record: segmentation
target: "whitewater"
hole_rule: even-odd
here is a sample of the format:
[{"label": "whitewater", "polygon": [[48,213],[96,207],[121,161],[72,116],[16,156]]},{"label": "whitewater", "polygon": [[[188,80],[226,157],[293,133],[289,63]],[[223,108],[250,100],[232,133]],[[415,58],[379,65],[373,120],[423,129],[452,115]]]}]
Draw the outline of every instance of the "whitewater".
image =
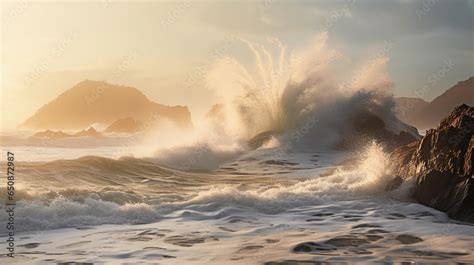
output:
[{"label": "whitewater", "polygon": [[[382,55],[348,68],[346,56],[327,46],[327,33],[317,36],[306,45],[291,51],[277,39],[268,39],[268,46],[238,39],[255,61],[250,65],[242,63],[236,57],[224,56],[214,63],[206,77],[209,88],[218,95],[221,101],[190,133],[167,128],[144,136],[135,143],[122,147],[120,139],[114,144],[81,148],[72,142],[66,148],[64,140],[57,146],[18,146],[2,144],[2,148],[18,156],[16,191],[16,259],[0,256],[1,264],[62,264],[70,262],[104,264],[303,264],[345,263],[356,264],[381,263],[460,264],[474,260],[474,226],[450,219],[446,214],[417,203],[410,198],[412,184],[408,182],[393,191],[387,189],[393,179],[385,144],[370,140],[359,146],[341,146],[340,142],[349,135],[352,114],[361,111],[369,111],[381,117],[391,131],[416,134],[413,128],[399,121],[393,112],[392,82],[384,69],[389,60]],[[5,227],[1,226],[0,248],[6,248]],[[1,208],[0,223],[6,224],[8,217]]]}]

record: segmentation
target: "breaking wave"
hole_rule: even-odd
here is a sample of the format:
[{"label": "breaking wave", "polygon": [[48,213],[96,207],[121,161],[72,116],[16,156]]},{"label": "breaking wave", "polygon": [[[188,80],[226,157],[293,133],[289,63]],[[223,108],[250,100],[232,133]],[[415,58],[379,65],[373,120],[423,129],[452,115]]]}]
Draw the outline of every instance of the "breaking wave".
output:
[{"label": "breaking wave", "polygon": [[221,162],[237,156],[249,148],[245,143],[256,135],[267,132],[278,134],[278,141],[281,146],[292,144],[292,148],[332,148],[340,142],[344,134],[350,133],[350,126],[354,113],[365,111],[376,115],[384,121],[388,129],[398,134],[401,130],[409,133],[411,129],[396,118],[393,109],[392,83],[385,69],[389,59],[380,55],[362,63],[350,63],[343,54],[329,47],[327,32],[314,37],[306,46],[290,51],[278,39],[270,39],[268,45],[253,43],[242,39],[238,40],[254,59],[254,63],[244,63],[235,57],[225,56],[216,61],[210,69],[206,78],[206,84],[218,97],[219,103],[212,108],[205,121],[197,124],[197,136],[192,143],[182,144],[154,152],[153,156],[164,163],[173,166],[188,162],[198,154],[200,158],[194,163],[197,168],[215,169],[216,165],[208,160]]},{"label": "breaking wave", "polygon": [[[85,157],[80,159],[55,161],[36,166],[41,175],[29,178],[39,188],[61,182],[63,188],[53,187],[54,193],[48,190],[31,194],[24,192],[18,204],[17,216],[18,230],[34,230],[91,225],[153,222],[177,211],[212,211],[218,209],[243,207],[255,211],[267,213],[276,213],[302,206],[319,204],[329,200],[342,200],[387,195],[384,189],[391,180],[387,164],[387,157],[380,146],[374,143],[364,150],[359,160],[351,165],[341,166],[325,176],[309,175],[302,178],[260,178],[259,174],[242,177],[237,181],[226,175],[220,175],[212,171],[198,174],[189,173],[196,169],[215,169],[224,163],[250,151],[248,140],[258,134],[270,132],[271,138],[257,151],[269,154],[291,143],[294,153],[304,150],[319,150],[333,147],[349,129],[350,118],[353,113],[362,110],[371,112],[382,118],[389,129],[395,132],[408,129],[393,114],[393,99],[390,91],[392,84],[384,69],[388,58],[377,58],[354,68],[341,53],[327,46],[327,33],[316,36],[306,47],[289,52],[279,40],[270,40],[271,47],[240,40],[255,59],[255,64],[244,64],[228,55],[215,63],[207,76],[208,87],[218,95],[221,103],[213,108],[206,121],[198,125],[195,134],[168,134],[174,139],[173,144],[160,148],[143,160],[130,158],[116,160],[97,157]],[[407,190],[392,195],[401,197]],[[6,221],[6,216],[1,215],[0,222]],[[103,187],[116,187],[105,191]],[[73,186],[78,189],[63,189]],[[255,159],[264,161],[262,156]],[[151,143],[158,140],[151,138]]]},{"label": "breaking wave", "polygon": [[[200,218],[220,218],[231,215],[240,209],[246,209],[247,213],[253,211],[269,214],[275,214],[298,207],[319,205],[334,201],[361,199],[372,197],[406,199],[409,189],[404,188],[387,193],[385,188],[392,178],[388,170],[388,157],[377,143],[373,143],[361,153],[359,159],[345,166],[338,167],[328,174],[323,176],[310,176],[305,180],[293,180],[286,184],[278,183],[278,179],[273,179],[263,186],[253,182],[250,176],[245,183],[235,184],[220,184],[198,188],[188,197],[184,196],[174,201],[166,201],[157,196],[146,196],[138,193],[138,187],[135,191],[105,190],[100,191],[69,189],[57,192],[55,197],[51,192],[44,194],[31,194],[17,203],[17,231],[53,229],[68,227],[79,227],[103,224],[127,224],[155,222],[173,216],[194,213]],[[6,221],[6,216],[1,215],[0,221]],[[180,187],[176,184],[175,189],[177,194]],[[208,182],[212,182],[212,176],[208,176]],[[149,185],[147,189],[153,189],[154,185]],[[171,176],[169,181],[176,181]],[[220,214],[216,217],[216,211]]]}]

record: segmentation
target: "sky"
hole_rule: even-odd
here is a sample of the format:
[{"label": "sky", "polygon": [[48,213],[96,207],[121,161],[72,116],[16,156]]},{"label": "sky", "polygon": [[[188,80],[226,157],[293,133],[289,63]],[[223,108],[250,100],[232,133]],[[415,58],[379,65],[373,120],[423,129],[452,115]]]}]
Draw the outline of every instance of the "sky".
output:
[{"label": "sky", "polygon": [[[52,2],[39,1],[27,2],[1,1],[1,8],[1,128],[13,128],[31,115],[40,107],[84,79],[100,80],[137,87],[153,101],[170,105],[188,105],[195,120],[205,114],[211,106],[219,101],[215,94],[205,86],[203,80],[207,70],[217,56],[231,54],[245,60],[253,60],[242,48],[238,38],[262,43],[276,37],[290,49],[297,48],[322,31],[328,32],[330,46],[336,49],[352,62],[361,62],[380,52],[389,57],[388,72],[394,83],[395,96],[420,97],[431,100],[456,83],[474,75],[474,0],[445,0],[397,1],[355,0],[333,1],[285,1],[281,0],[249,1],[125,1],[105,0],[101,1],[64,1]],[[425,86],[423,94],[415,93]]]}]

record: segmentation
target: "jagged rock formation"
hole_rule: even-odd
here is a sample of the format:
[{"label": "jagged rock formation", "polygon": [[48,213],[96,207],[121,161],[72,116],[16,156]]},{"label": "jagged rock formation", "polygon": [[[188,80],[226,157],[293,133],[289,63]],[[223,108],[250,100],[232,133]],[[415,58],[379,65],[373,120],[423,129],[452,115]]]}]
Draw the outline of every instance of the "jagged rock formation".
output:
[{"label": "jagged rock formation", "polygon": [[474,180],[473,176],[474,160],[474,108],[467,105],[460,105],[447,117],[441,122],[437,129],[430,129],[421,140],[397,149],[391,154],[392,168],[393,172],[397,178],[396,182],[413,181],[415,185],[413,196],[417,201],[423,204],[448,213],[451,217],[463,220],[474,221]]},{"label": "jagged rock formation", "polygon": [[54,140],[66,138],[79,137],[90,137],[99,138],[103,135],[92,127],[89,128],[73,134],[67,133],[60,131],[53,131],[49,130],[38,132],[31,136],[30,139],[45,139]]},{"label": "jagged rock formation", "polygon": [[86,80],[79,83],[39,109],[35,114],[18,127],[41,130],[80,130],[88,127],[95,123],[104,124],[110,124],[121,118],[132,117],[144,123],[149,123],[163,119],[167,119],[181,127],[188,127],[192,126],[190,113],[187,107],[183,106],[166,106],[151,101],[141,92],[137,88],[109,84],[104,82]]},{"label": "jagged rock formation", "polygon": [[74,137],[102,137],[102,134],[100,133],[92,127],[89,128],[85,130],[80,131],[74,134]]}]

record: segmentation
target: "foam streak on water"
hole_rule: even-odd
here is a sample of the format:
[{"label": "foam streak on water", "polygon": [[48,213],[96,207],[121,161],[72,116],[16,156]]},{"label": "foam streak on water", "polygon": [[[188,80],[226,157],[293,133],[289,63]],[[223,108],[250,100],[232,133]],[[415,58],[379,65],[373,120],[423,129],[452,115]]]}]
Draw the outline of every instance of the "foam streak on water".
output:
[{"label": "foam streak on water", "polygon": [[[87,176],[83,176],[87,187],[72,189],[53,194],[41,189],[24,187],[24,199],[18,203],[17,217],[19,232],[17,264],[45,262],[128,262],[135,263],[155,261],[165,264],[261,264],[294,260],[366,262],[398,262],[416,260],[430,263],[463,262],[472,260],[474,231],[472,226],[451,221],[445,214],[405,199],[407,189],[386,193],[384,187],[391,178],[386,170],[387,158],[379,145],[373,144],[358,156],[355,163],[335,166],[349,154],[337,152],[293,153],[280,160],[274,158],[272,149],[258,150],[244,155],[223,165],[213,173],[182,173],[149,164],[142,160],[129,160],[111,164],[109,160],[85,160],[87,167],[99,167],[103,178],[115,183],[104,188],[98,183],[91,186]],[[143,166],[138,179],[131,178],[129,169],[134,167],[136,162]],[[56,162],[48,165],[61,172],[62,163]],[[46,183],[48,178],[36,179],[36,183]],[[107,173],[111,168],[115,175],[108,177]]]}]

